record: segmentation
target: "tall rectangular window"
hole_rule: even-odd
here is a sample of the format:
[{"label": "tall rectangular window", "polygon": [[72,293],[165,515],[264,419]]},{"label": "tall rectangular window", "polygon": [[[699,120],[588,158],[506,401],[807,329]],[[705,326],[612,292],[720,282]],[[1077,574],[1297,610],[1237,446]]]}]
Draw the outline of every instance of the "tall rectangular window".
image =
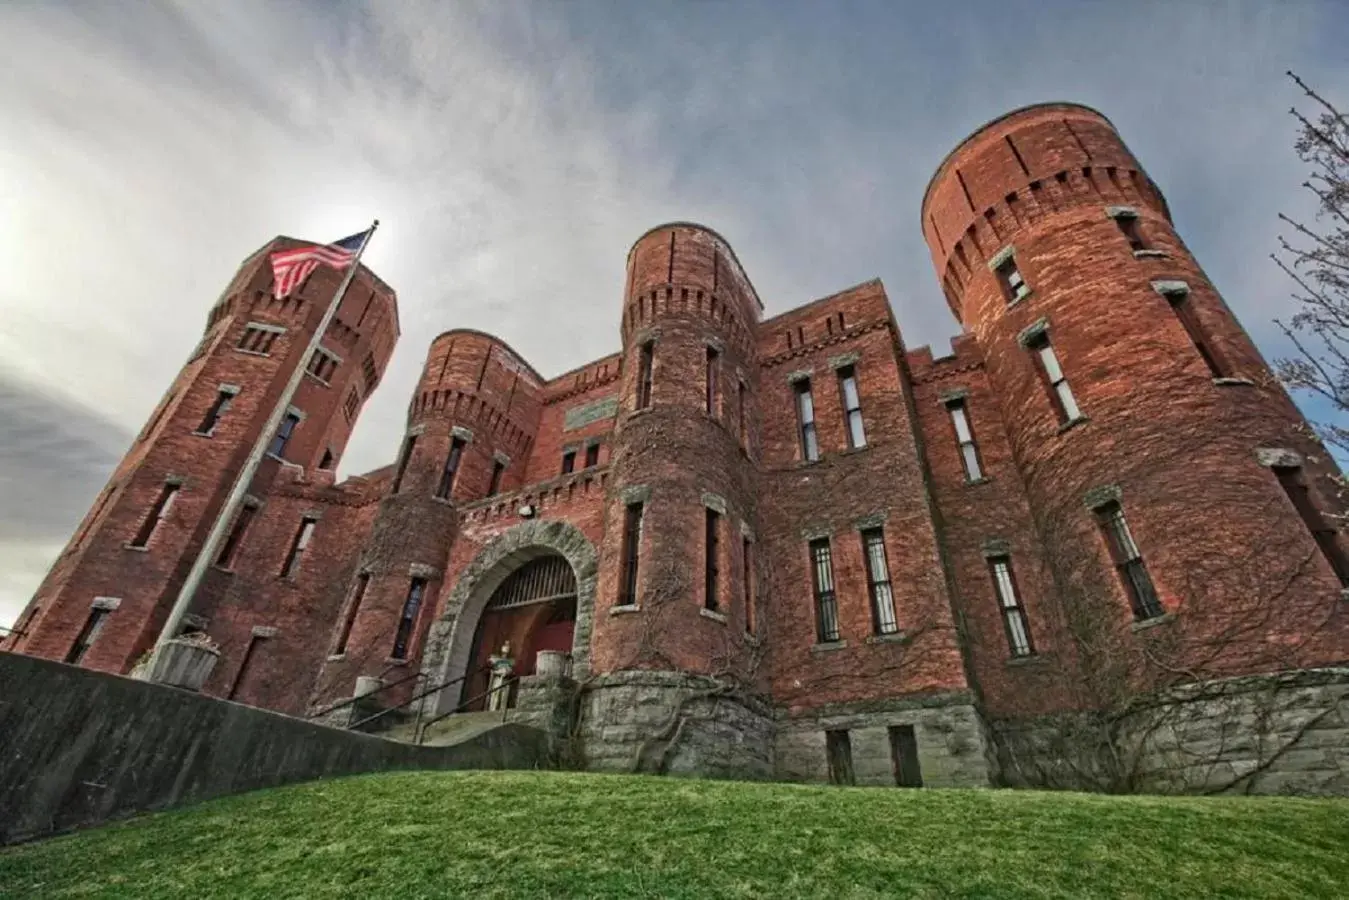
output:
[{"label": "tall rectangular window", "polygon": [[830,783],[840,785],[855,785],[855,777],[853,765],[849,732],[845,730],[826,730],[826,753]]},{"label": "tall rectangular window", "polygon": [[402,609],[396,632],[392,655],[394,659],[406,659],[409,645],[427,582],[425,578],[414,578],[411,582],[408,594]]},{"label": "tall rectangular window", "polygon": [[263,636],[254,634],[250,638],[238,670],[227,693],[226,700],[234,700],[244,683],[261,643],[267,639]]},{"label": "tall rectangular window", "polygon": [[850,448],[861,448],[867,446],[860,405],[857,377],[854,366],[847,366],[838,370],[847,433]]},{"label": "tall rectangular window", "polygon": [[947,406],[952,421],[961,458],[967,481],[977,481],[983,477],[980,460],[972,433],[965,400],[961,399],[950,402]]},{"label": "tall rectangular window", "polygon": [[360,400],[359,395],[356,389],[352,388],[349,392],[344,402],[343,409],[343,415],[347,422],[351,423],[357,414]]},{"label": "tall rectangular window", "polygon": [[719,366],[719,353],[713,347],[706,347],[705,373],[706,393],[705,401],[707,414],[717,415],[718,372]]},{"label": "tall rectangular window", "polygon": [[176,483],[166,483],[161,489],[160,493],[148,513],[136,535],[130,543],[131,547],[145,547],[161,522],[166,518],[171,510],[177,494],[180,489],[180,485]]},{"label": "tall rectangular window", "polygon": [[218,391],[216,398],[206,413],[196,432],[198,434],[208,436],[212,435],[216,426],[232,404],[236,391],[232,388],[223,388]]},{"label": "tall rectangular window", "polygon": [[882,528],[866,529],[861,534],[867,569],[869,592],[872,611],[873,627],[876,634],[885,635],[894,634],[899,631],[897,621]]},{"label": "tall rectangular window", "polygon": [[263,355],[268,355],[273,344],[278,336],[285,330],[256,323],[248,323],[237,345],[238,349]]},{"label": "tall rectangular window", "polygon": [[1170,291],[1163,294],[1196,350],[1209,370],[1213,378],[1225,378],[1229,375],[1223,362],[1214,349],[1205,330],[1199,320],[1188,291]]},{"label": "tall rectangular window", "polygon": [[1081,413],[1061,368],[1055,352],[1049,341],[1048,335],[1043,333],[1033,342],[1028,344],[1028,348],[1035,356],[1041,376],[1046,386],[1052,404],[1061,422],[1065,424],[1081,418]]},{"label": "tall rectangular window", "polygon": [[371,574],[363,571],[358,577],[353,588],[352,595],[349,601],[332,651],[334,655],[341,655],[345,653],[355,619],[369,585]]},{"label": "tall rectangular window", "polygon": [[451,493],[464,448],[465,442],[462,438],[454,437],[451,442],[451,446],[446,459],[434,497],[441,499],[448,499]]},{"label": "tall rectangular window", "polygon": [[1139,550],[1132,537],[1119,502],[1112,501],[1095,510],[1105,536],[1118,574],[1128,596],[1136,619],[1144,620],[1161,616],[1164,612]]},{"label": "tall rectangular window", "polygon": [[910,725],[888,726],[887,731],[891,747],[892,767],[897,787],[922,787],[923,783],[921,773],[914,726]]},{"label": "tall rectangular window", "polygon": [[256,506],[249,503],[241,507],[222,547],[215,562],[218,567],[228,569],[233,561],[244,536],[256,513]]},{"label": "tall rectangular window", "polygon": [[401,485],[403,481],[418,439],[418,435],[410,434],[405,437],[395,473],[390,490],[390,494],[397,494],[401,489]]},{"label": "tall rectangular window", "polygon": [[811,561],[816,612],[817,638],[819,643],[828,643],[838,641],[840,636],[839,631],[837,605],[835,593],[830,543],[826,537],[809,542],[809,549]]},{"label": "tall rectangular window", "polygon": [[1115,215],[1114,221],[1129,244],[1131,250],[1135,252],[1148,249],[1148,246],[1141,232],[1139,218],[1134,215]]},{"label": "tall rectangular window", "polygon": [[998,267],[995,273],[1007,302],[1012,303],[1023,298],[1029,294],[1030,290],[1022,275],[1019,271],[1013,258],[1009,258]]},{"label": "tall rectangular window", "polygon": [[622,542],[622,563],[618,604],[624,606],[637,606],[638,575],[641,531],[643,513],[643,503],[632,503],[625,506],[624,528]]},{"label": "tall rectangular window", "polygon": [[742,537],[742,550],[745,629],[747,634],[755,635],[756,625],[755,582],[753,559],[753,545],[748,537]]},{"label": "tall rectangular window", "polygon": [[576,456],[576,450],[569,450],[563,453],[561,470],[562,474],[569,474],[574,471]]},{"label": "tall rectangular window", "polygon": [[310,359],[306,372],[326,384],[331,381],[339,362],[338,358],[323,348],[316,348]]},{"label": "tall rectangular window", "polygon": [[742,448],[748,451],[748,440],[746,424],[746,414],[747,392],[744,383],[740,382],[737,386],[737,400],[738,434]]},{"label": "tall rectangular window", "polygon": [[719,608],[719,545],[720,517],[718,511],[708,508],[705,511],[705,578],[704,605],[706,609],[714,611]]},{"label": "tall rectangular window", "polygon": [[653,342],[649,341],[641,345],[639,352],[639,359],[636,409],[644,409],[650,406],[652,394],[653,370]]},{"label": "tall rectangular window", "polygon": [[268,449],[270,455],[280,458],[284,458],[284,451],[296,428],[301,421],[301,417],[297,412],[287,411]]},{"label": "tall rectangular window", "polygon": [[98,636],[111,610],[97,606],[91,610],[90,614],[65,657],[63,662],[73,665],[79,665]]},{"label": "tall rectangular window", "polygon": [[502,461],[494,459],[487,492],[488,497],[494,496],[499,492],[501,482],[506,466]]},{"label": "tall rectangular window", "polygon": [[1349,586],[1349,560],[1337,541],[1337,530],[1325,517],[1314,500],[1300,467],[1276,467],[1272,470],[1325,558],[1343,585]]},{"label": "tall rectangular window", "polygon": [[303,518],[294,538],[281,571],[281,578],[289,578],[298,572],[302,558],[310,542],[317,520],[313,518]]},{"label": "tall rectangular window", "polygon": [[813,400],[809,378],[796,381],[794,385],[803,460],[814,461],[819,460],[819,447],[816,431]]},{"label": "tall rectangular window", "polygon": [[592,443],[586,447],[584,464],[586,468],[595,467],[599,462],[599,457],[600,445],[597,443]]},{"label": "tall rectangular window", "polygon": [[1015,658],[1030,656],[1034,653],[1026,615],[1019,594],[1009,558],[1003,556],[989,558],[989,564],[997,598],[999,602],[1011,655]]}]

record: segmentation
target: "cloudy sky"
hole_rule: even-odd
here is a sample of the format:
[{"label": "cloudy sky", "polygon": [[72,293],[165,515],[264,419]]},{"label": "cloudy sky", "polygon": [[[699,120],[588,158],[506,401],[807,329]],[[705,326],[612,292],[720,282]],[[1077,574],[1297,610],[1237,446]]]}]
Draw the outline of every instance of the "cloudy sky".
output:
[{"label": "cloudy sky", "polygon": [[1278,232],[1277,212],[1306,213],[1287,110],[1300,96],[1282,74],[1289,67],[1349,106],[1349,11],[1342,0],[1269,2],[785,2],[613,0],[609,2],[254,2],[112,3],[4,0],[0,11],[0,351],[0,625],[11,623],[198,338],[206,312],[241,258],[279,232],[328,241],[383,221],[366,261],[399,292],[403,337],[385,382],[364,414],[343,467],[348,474],[385,463],[396,451],[403,413],[430,338],[448,327],[473,326],[502,336],[549,376],[616,349],[624,252],[641,231],[666,219],[696,219],[721,231],[737,250],[772,314],[873,276],[883,278],[909,345],[944,345],[956,328],[939,293],[918,227],[918,206],[928,178],[947,150],[984,121],[1019,105],[1049,100],[1079,100],[1108,114],[1168,197],[1182,233],[1268,356],[1284,352],[1270,320],[1287,308],[1287,286],[1268,258]]}]

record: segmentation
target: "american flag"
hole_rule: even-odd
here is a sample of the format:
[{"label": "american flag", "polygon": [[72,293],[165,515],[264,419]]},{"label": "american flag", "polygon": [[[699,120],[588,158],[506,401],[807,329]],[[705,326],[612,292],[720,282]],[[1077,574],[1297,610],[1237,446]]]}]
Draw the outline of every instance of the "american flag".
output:
[{"label": "american flag", "polygon": [[270,255],[275,284],[273,294],[278,298],[284,298],[300,287],[311,273],[322,263],[340,270],[354,259],[368,235],[368,230],[325,246],[312,245],[293,249],[278,251]]}]

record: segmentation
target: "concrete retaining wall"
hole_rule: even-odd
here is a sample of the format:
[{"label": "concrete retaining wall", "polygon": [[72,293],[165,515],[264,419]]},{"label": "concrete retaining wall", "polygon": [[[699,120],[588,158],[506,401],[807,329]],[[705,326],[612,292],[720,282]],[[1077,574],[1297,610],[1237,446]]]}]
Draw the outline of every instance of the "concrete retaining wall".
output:
[{"label": "concrete retaining wall", "polygon": [[329,776],[398,769],[527,769],[547,766],[548,742],[542,731],[517,724],[507,724],[453,746],[419,747],[339,730],[186,691],[0,651],[0,844],[25,840],[148,811],[181,806],[224,795]]}]

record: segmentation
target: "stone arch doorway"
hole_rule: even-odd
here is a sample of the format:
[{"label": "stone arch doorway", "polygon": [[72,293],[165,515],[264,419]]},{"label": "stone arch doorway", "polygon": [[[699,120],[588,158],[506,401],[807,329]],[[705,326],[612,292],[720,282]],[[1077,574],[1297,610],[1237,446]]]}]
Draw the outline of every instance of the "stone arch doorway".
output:
[{"label": "stone arch doorway", "polygon": [[[443,607],[443,613],[430,629],[421,669],[431,685],[466,675],[481,650],[491,653],[500,648],[500,641],[492,647],[493,629],[507,625],[512,602],[540,588],[555,592],[535,598],[535,603],[518,603],[516,610],[533,605],[543,606],[540,597],[549,597],[548,602],[562,622],[533,622],[534,647],[530,651],[530,664],[539,649],[570,649],[573,675],[583,679],[588,672],[597,570],[596,549],[580,530],[566,522],[527,521],[511,528],[487,543],[456,581]],[[454,686],[428,698],[431,712],[448,712],[464,698],[469,698],[486,689],[486,681],[479,690]],[[547,560],[564,560],[574,580],[574,613],[558,602],[568,589],[557,563]],[[539,646],[538,640],[555,643],[563,640],[569,625],[570,647]],[[489,604],[500,598],[500,606],[489,611]],[[517,614],[522,619],[542,612]],[[541,579],[531,589],[529,578]],[[513,575],[519,581],[508,586]]]}]

